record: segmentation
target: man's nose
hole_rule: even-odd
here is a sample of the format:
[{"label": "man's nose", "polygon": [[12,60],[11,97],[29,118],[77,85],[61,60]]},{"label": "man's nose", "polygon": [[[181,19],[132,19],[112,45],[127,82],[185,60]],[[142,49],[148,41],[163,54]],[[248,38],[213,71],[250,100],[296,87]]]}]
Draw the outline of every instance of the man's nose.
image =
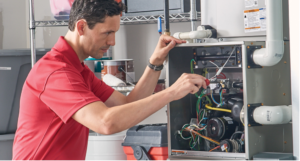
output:
[{"label": "man's nose", "polygon": [[107,41],[107,45],[114,46],[115,44],[115,34],[113,34],[110,36],[109,37]]}]

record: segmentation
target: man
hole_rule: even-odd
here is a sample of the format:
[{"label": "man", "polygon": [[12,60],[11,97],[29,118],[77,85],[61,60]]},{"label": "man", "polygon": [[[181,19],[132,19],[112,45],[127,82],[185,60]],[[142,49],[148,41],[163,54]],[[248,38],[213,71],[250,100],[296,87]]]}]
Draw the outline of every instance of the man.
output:
[{"label": "man", "polygon": [[[89,129],[101,134],[113,134],[127,129],[135,125],[164,106],[171,101],[179,99],[190,93],[196,93],[202,85],[206,89],[205,78],[199,75],[191,74],[184,74],[170,87],[156,94],[152,95],[161,71],[156,71],[147,66],[144,73],[133,90],[127,97],[116,91],[95,77],[95,75],[83,64],[83,60],[90,56],[96,58],[101,58],[108,48],[115,45],[115,34],[118,30],[120,26],[120,14],[123,9],[123,4],[115,2],[114,0],[75,0],[71,10],[69,22],[69,30],[65,36],[60,38],[51,51],[46,54],[42,59],[37,62],[30,72],[23,87],[21,98],[19,120],[13,148],[13,159],[32,160],[48,159],[71,160],[77,159],[84,160],[86,153]],[[177,44],[184,42],[169,36],[161,36],[154,52],[150,59],[150,63],[155,66],[162,65],[169,51]]]}]

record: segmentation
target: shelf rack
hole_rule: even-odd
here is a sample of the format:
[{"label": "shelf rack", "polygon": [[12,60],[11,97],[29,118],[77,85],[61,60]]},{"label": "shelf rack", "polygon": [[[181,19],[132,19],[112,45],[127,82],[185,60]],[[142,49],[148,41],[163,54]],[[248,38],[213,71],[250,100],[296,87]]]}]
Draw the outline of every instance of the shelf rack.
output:
[{"label": "shelf rack", "polygon": [[[35,31],[36,27],[53,27],[68,26],[68,20],[59,20],[39,21],[35,21],[34,14],[34,0],[29,0],[29,6],[30,18],[29,22],[30,36],[30,40],[31,56],[32,68],[36,61],[36,52],[35,41],[36,43],[35,36]],[[124,25],[135,24],[150,24],[157,23],[157,20],[160,16],[164,21],[164,15],[158,15],[144,16],[140,15],[142,16],[133,16],[127,17],[123,16],[122,15],[120,24]],[[177,14],[170,14],[169,16],[169,20],[171,23],[178,22],[186,22],[190,21],[190,13],[179,13]],[[199,11],[197,14],[197,20],[200,21],[201,14]]]},{"label": "shelf rack", "polygon": [[[164,21],[164,15],[152,15],[150,16],[143,16],[125,17],[121,17],[121,23],[122,25],[133,24],[146,24],[157,23],[157,20],[160,16]],[[47,21],[35,21],[35,26],[38,27],[45,27],[64,26],[68,26],[68,20],[51,20]],[[185,22],[190,21],[190,14],[188,13],[182,13],[180,14],[170,14],[170,22]],[[198,13],[198,17],[202,16],[200,14],[202,13]],[[200,18],[197,19],[200,20]]]}]

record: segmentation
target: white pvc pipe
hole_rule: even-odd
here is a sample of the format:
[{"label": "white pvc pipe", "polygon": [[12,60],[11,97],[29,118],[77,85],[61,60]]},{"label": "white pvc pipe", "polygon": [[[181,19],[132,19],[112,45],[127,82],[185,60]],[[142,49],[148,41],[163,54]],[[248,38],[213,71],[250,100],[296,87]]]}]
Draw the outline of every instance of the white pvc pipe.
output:
[{"label": "white pvc pipe", "polygon": [[184,32],[180,32],[174,33],[173,37],[175,37],[175,38],[183,40],[196,39],[208,38],[211,37],[212,33],[210,30],[199,30],[201,31],[197,30],[199,31]]},{"label": "white pvc pipe", "polygon": [[283,30],[282,0],[266,0],[266,8],[267,16],[266,14],[267,26],[267,32],[266,48],[258,49],[254,51],[253,60],[255,64],[262,66],[271,66],[275,65],[282,59],[284,52]]},{"label": "white pvc pipe", "polygon": [[281,105],[283,106],[261,106],[256,108],[253,112],[253,117],[254,121],[260,124],[267,125],[285,124],[290,122],[291,120],[292,122],[292,107],[291,105],[287,106]]},{"label": "white pvc pipe", "polygon": [[209,20],[207,16],[209,15],[208,13],[209,9],[208,0],[201,0],[200,4],[201,4],[201,25],[209,25],[208,19]]}]

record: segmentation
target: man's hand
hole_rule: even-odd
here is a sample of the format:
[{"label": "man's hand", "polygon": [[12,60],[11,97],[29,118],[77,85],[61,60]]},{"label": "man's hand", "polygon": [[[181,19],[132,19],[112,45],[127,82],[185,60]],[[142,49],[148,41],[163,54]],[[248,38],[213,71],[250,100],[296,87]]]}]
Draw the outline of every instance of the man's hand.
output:
[{"label": "man's hand", "polygon": [[163,35],[161,35],[159,40],[154,52],[151,57],[150,59],[150,63],[157,66],[162,65],[166,58],[170,50],[176,46],[176,44],[179,44],[187,42],[184,40],[179,40],[171,36]]},{"label": "man's hand", "polygon": [[193,94],[197,93],[202,86],[205,90],[207,88],[206,81],[205,83],[206,78],[200,75],[194,74],[188,74],[184,73],[178,79],[172,86],[166,89],[167,90],[169,94],[173,96],[173,100],[178,100],[190,93]]}]

